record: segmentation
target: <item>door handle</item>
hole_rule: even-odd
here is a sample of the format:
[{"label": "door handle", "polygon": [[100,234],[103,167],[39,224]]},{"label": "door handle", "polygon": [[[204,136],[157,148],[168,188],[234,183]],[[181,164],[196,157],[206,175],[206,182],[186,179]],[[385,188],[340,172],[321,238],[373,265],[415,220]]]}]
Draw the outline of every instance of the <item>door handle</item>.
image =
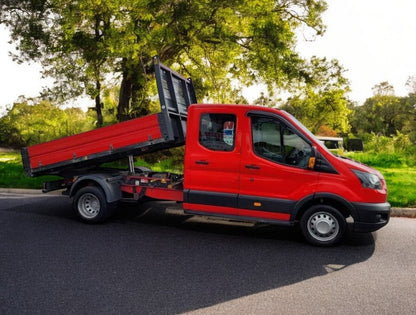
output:
[{"label": "door handle", "polygon": [[250,165],[246,165],[244,166],[248,169],[253,169],[257,170],[261,168],[257,165],[251,164]]},{"label": "door handle", "polygon": [[208,161],[202,160],[198,160],[194,162],[197,164],[202,165],[207,165],[210,163]]}]

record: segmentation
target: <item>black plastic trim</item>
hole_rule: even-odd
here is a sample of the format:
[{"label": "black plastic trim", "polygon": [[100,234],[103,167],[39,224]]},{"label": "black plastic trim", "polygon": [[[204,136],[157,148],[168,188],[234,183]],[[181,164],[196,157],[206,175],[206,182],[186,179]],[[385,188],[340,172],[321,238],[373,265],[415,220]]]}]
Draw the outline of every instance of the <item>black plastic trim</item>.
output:
[{"label": "black plastic trim", "polygon": [[251,210],[257,211],[274,212],[285,213],[289,214],[293,212],[297,201],[290,200],[253,196],[243,195],[224,193],[204,191],[186,190],[184,194],[184,202],[189,203],[229,207]]},{"label": "black plastic trim", "polygon": [[239,195],[238,200],[238,208],[244,209],[261,211],[270,212],[275,212],[291,214],[293,212],[296,202],[297,201],[282,199],[272,198],[253,196]]},{"label": "black plastic trim", "polygon": [[292,214],[291,220],[295,220],[298,215],[298,214],[307,203],[315,201],[315,202],[320,200],[321,199],[332,200],[340,204],[346,209],[348,210],[351,215],[354,219],[354,220],[358,219],[358,216],[357,211],[353,204],[347,200],[335,194],[321,192],[323,193],[315,193],[305,197],[300,200],[296,203],[295,208]]},{"label": "black plastic trim", "polygon": [[237,208],[237,199],[238,195],[236,194],[223,193],[217,192],[201,191],[191,190],[187,190],[184,194],[184,202],[198,204],[217,206],[230,207]]},{"label": "black plastic trim", "polygon": [[391,211],[389,202],[383,203],[352,203],[356,209],[358,214],[358,218],[354,220],[354,224],[353,229],[358,232],[372,232],[377,230],[381,228],[389,222]]},{"label": "black plastic trim", "polygon": [[321,153],[317,151],[316,161],[315,165],[314,170],[320,172],[335,174],[339,174],[337,171],[328,161]]}]

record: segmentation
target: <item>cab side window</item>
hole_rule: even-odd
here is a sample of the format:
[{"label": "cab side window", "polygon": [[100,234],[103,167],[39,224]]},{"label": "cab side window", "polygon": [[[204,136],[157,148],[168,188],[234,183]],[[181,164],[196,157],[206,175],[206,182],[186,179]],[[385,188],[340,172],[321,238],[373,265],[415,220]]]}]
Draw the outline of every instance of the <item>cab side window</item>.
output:
[{"label": "cab side window", "polygon": [[199,143],[206,148],[211,150],[218,151],[233,151],[235,144],[236,120],[236,116],[231,114],[202,114],[200,119],[199,136]]},{"label": "cab side window", "polygon": [[252,117],[252,135],[254,150],[254,152],[263,157],[277,162],[283,162],[284,157],[282,143],[281,127],[279,122],[266,118]]},{"label": "cab side window", "polygon": [[259,156],[272,161],[280,163],[305,168],[312,153],[312,147],[303,139],[282,123],[275,119],[269,117],[253,116],[251,118],[252,135],[253,151]]}]

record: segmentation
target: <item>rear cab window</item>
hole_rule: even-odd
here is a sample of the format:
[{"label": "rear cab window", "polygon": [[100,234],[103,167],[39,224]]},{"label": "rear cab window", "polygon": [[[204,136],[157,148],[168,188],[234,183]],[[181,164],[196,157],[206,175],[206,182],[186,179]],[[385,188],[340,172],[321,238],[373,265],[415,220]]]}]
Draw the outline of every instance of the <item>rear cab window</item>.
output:
[{"label": "rear cab window", "polygon": [[204,147],[210,150],[217,151],[224,151],[226,152],[233,151],[235,146],[236,120],[236,116],[232,114],[202,114],[200,119],[199,134],[199,143]]}]

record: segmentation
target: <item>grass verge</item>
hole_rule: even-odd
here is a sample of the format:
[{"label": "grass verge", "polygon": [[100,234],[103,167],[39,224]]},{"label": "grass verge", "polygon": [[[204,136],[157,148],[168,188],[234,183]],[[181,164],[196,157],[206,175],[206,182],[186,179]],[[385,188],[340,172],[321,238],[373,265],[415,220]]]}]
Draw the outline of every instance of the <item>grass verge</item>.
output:
[{"label": "grass verge", "polygon": [[376,167],[382,173],[385,178],[387,184],[388,190],[388,200],[392,206],[397,207],[416,207],[416,167],[398,168],[388,168]]},{"label": "grass verge", "polygon": [[24,172],[21,157],[18,152],[8,152],[4,153],[0,153],[0,188],[14,188],[37,189],[42,189],[42,184],[44,181],[48,181],[60,178],[56,176],[46,176],[35,178],[31,178],[26,176]]}]

